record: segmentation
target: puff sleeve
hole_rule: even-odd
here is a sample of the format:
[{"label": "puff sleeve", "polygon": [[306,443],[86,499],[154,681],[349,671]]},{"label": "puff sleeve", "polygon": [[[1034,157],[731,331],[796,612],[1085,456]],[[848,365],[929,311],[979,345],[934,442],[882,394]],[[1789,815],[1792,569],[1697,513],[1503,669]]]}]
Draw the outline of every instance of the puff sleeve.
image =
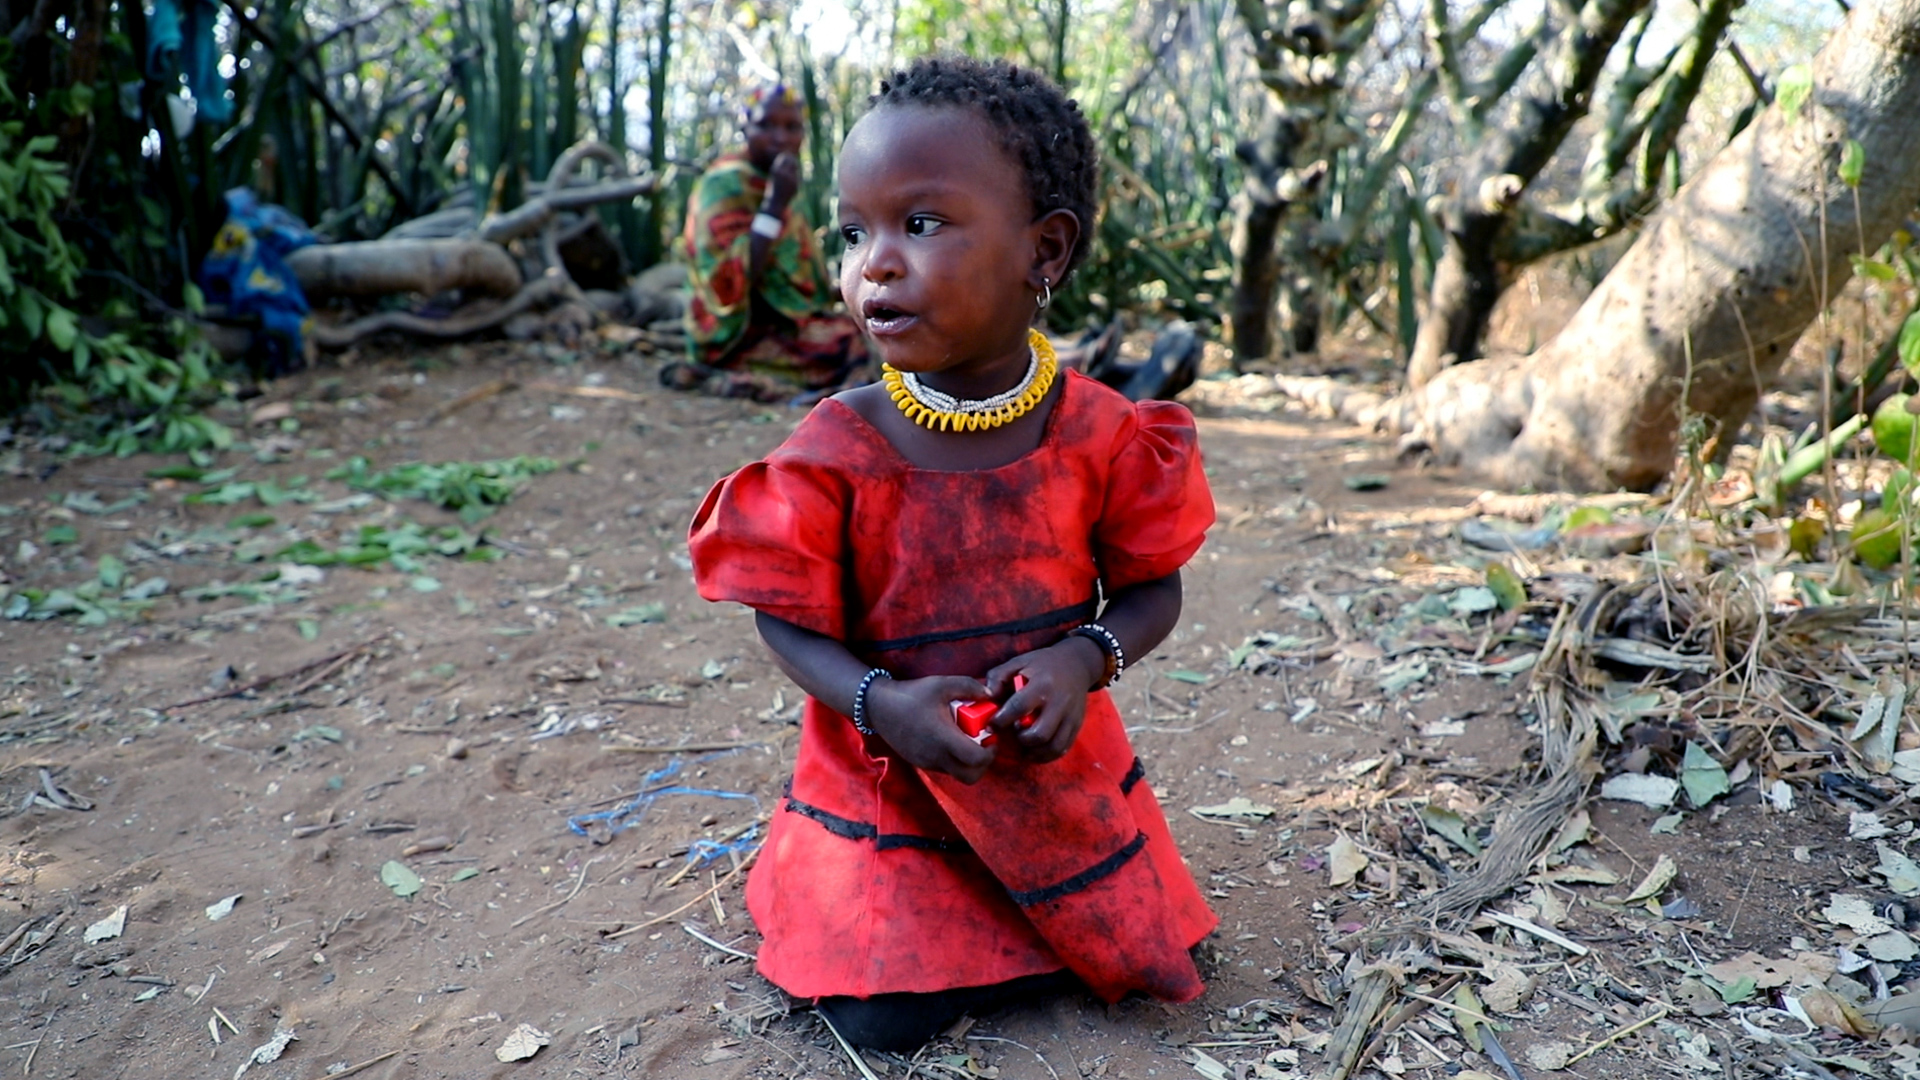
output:
[{"label": "puff sleeve", "polygon": [[1215,518],[1214,504],[1204,472],[1194,421],[1185,406],[1151,400],[1134,405],[1135,422],[1123,436],[1113,455],[1102,511],[1094,531],[1094,555],[1107,593],[1166,576],[1181,568],[1198,550]]},{"label": "puff sleeve", "polygon": [[744,467],[713,486],[697,513],[689,532],[689,550],[699,595],[710,601],[735,601],[806,629],[837,639],[844,638],[846,621],[843,593],[843,559],[846,549],[845,506],[835,479],[816,467],[763,460]]}]

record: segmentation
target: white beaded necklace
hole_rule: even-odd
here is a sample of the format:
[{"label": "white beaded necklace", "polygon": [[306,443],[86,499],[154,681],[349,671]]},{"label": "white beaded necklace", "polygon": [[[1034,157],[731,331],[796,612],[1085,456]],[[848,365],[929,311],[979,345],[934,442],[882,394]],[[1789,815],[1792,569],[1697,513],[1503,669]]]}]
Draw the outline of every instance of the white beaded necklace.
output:
[{"label": "white beaded necklace", "polygon": [[1033,384],[1040,371],[1040,359],[1037,352],[1030,345],[1030,363],[1023,379],[1009,390],[984,399],[967,399],[955,397],[926,386],[915,373],[900,372],[901,383],[914,400],[934,411],[972,415],[996,411],[1020,399]]}]

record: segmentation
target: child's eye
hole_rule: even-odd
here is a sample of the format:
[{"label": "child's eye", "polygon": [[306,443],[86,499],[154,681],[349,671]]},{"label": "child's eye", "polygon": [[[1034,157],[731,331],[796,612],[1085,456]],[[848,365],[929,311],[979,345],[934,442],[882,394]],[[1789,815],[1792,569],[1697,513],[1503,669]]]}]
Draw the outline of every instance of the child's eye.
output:
[{"label": "child's eye", "polygon": [[911,215],[906,222],[906,230],[909,235],[920,236],[930,235],[938,230],[941,223],[936,219],[926,215]]},{"label": "child's eye", "polygon": [[864,230],[857,226],[847,225],[841,227],[840,232],[843,240],[848,247],[853,247],[858,245],[864,237]]}]

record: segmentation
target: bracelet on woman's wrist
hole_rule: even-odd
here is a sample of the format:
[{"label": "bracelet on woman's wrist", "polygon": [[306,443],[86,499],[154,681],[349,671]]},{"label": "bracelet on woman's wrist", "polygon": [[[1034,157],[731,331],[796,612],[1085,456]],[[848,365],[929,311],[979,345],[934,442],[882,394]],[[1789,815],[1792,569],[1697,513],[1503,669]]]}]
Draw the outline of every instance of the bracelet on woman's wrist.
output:
[{"label": "bracelet on woman's wrist", "polygon": [[1117,682],[1126,665],[1124,648],[1116,635],[1098,622],[1081,625],[1068,631],[1068,636],[1078,636],[1087,638],[1095,643],[1105,655],[1106,666],[1096,686],[1109,686]]},{"label": "bracelet on woman's wrist", "polygon": [[893,679],[891,673],[882,668],[872,668],[864,675],[854,695],[851,721],[854,728],[863,735],[872,736],[877,734],[867,721],[867,701],[873,682],[879,678]]},{"label": "bracelet on woman's wrist", "polygon": [[761,209],[752,220],[750,231],[754,234],[770,240],[779,238],[784,228],[784,223],[781,217],[765,209]]}]

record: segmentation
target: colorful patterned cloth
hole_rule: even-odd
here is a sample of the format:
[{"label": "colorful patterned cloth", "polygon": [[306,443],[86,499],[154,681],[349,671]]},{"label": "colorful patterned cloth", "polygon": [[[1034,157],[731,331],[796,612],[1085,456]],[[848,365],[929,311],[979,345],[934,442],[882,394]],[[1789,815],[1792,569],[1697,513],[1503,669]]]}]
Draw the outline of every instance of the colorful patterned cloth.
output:
[{"label": "colorful patterned cloth", "polygon": [[[1217,922],[1185,867],[1108,691],[1090,693],[1084,727],[1064,758],[1040,765],[1004,752],[976,786],[917,770],[815,699],[806,700],[792,782],[749,879],[746,903],[764,939],[757,956],[761,974],[796,996],[868,995],[990,985],[1067,967],[1108,1001],[1137,989],[1167,1000],[1189,1001],[1203,989],[1188,952]],[[706,599],[736,601],[846,644],[856,655],[903,678],[948,674],[978,677],[1015,655],[1053,644],[1095,613],[1096,582],[1108,594],[1176,572],[1198,549],[1215,517],[1191,417],[1182,405],[1133,402],[1078,373],[1069,373],[1038,448],[1011,464],[985,471],[944,471],[914,467],[870,424],[837,398],[822,402],[769,458],[742,468],[715,487],[694,519],[689,544],[698,589]]]},{"label": "colorful patterned cloth", "polygon": [[835,296],[812,228],[798,205],[787,208],[783,233],[769,244],[759,286],[753,289],[748,280],[752,220],[762,204],[770,181],[742,152],[722,156],[697,182],[689,204],[684,242],[692,292],[686,316],[691,367],[701,378],[724,372],[723,392],[766,399],[835,386],[867,359],[864,338],[849,316],[831,311]]}]

